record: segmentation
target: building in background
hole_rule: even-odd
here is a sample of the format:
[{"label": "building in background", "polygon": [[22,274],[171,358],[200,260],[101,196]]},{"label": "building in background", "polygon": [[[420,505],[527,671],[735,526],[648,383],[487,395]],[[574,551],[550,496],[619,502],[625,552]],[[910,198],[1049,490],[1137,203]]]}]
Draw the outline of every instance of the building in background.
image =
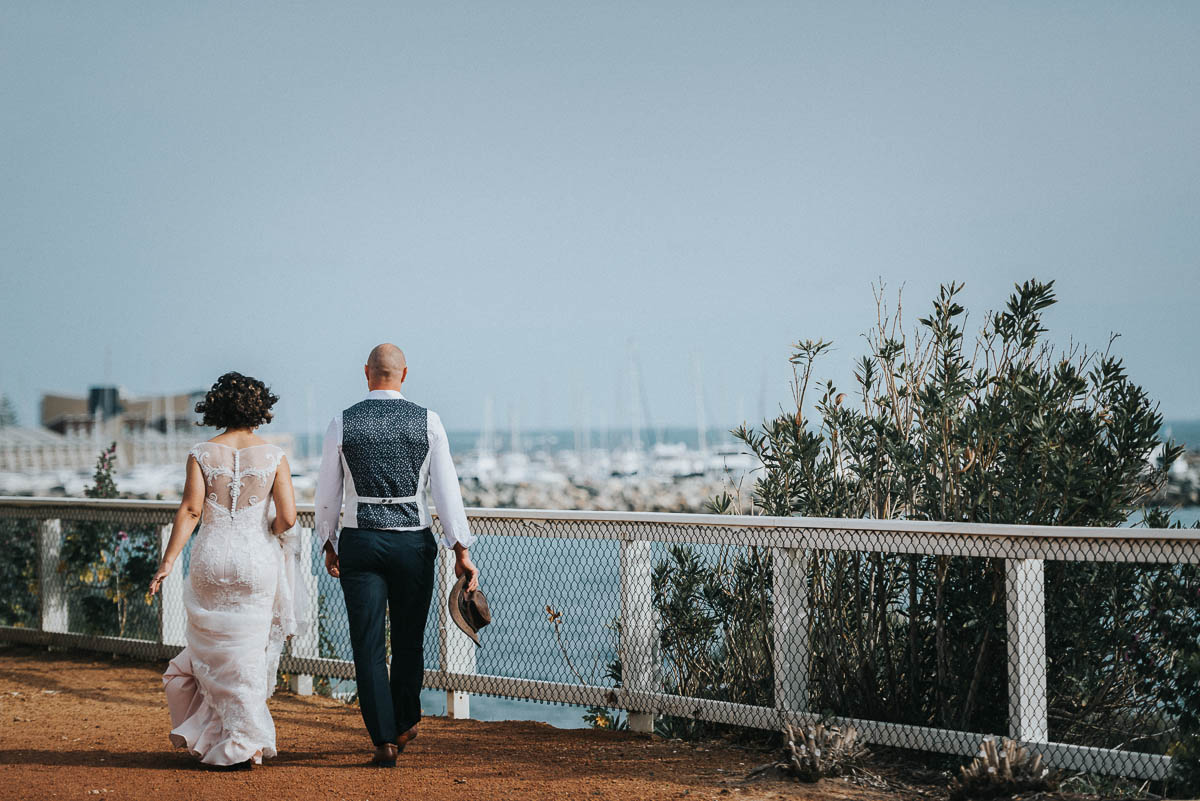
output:
[{"label": "building in background", "polygon": [[200,417],[194,412],[195,404],[204,398],[204,390],[178,394],[138,397],[130,396],[122,388],[110,386],[91,387],[86,396],[43,394],[40,406],[42,427],[69,436],[92,435],[98,427],[119,429],[122,434],[130,436],[156,431],[164,435],[191,431]]},{"label": "building in background", "polygon": [[40,428],[5,427],[0,432],[0,471],[33,474],[55,471],[86,471],[94,467],[99,451],[116,442],[119,470],[152,465],[177,465],[185,459],[188,448],[199,438],[195,425],[199,418],[194,409],[196,402],[204,397],[203,391],[136,397],[115,386],[97,386],[89,389],[86,395],[43,394],[40,404]]},{"label": "building in background", "polygon": [[[53,489],[67,480],[53,474],[76,471],[86,474],[94,468],[99,453],[115,441],[117,448],[117,468],[123,475],[122,490],[136,495],[153,497],[164,487],[169,489],[182,481],[182,466],[193,443],[213,436],[213,430],[196,427],[201,417],[194,411],[196,403],[203,399],[205,391],[135,397],[116,385],[90,387],[86,395],[44,394],[40,400],[40,428],[9,426],[0,427],[0,473],[1,483],[8,491],[29,494]],[[264,438],[281,446],[290,457],[294,449],[293,436],[285,433],[263,433]]]}]

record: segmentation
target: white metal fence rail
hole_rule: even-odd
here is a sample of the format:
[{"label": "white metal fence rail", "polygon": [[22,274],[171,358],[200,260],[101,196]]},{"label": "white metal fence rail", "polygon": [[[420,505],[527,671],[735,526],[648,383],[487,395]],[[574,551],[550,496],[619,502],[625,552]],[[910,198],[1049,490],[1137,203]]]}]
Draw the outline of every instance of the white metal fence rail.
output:
[{"label": "white metal fence rail", "polygon": [[[447,714],[469,717],[469,694],[476,693],[625,710],[632,730],[651,731],[660,716],[764,729],[828,718],[856,726],[865,740],[883,745],[973,756],[984,734],[1011,736],[1044,754],[1048,764],[1075,770],[1153,779],[1165,777],[1170,759],[1162,752],[1051,741],[1047,678],[1046,561],[1181,566],[1200,564],[1200,538],[1195,531],[1032,527],[897,521],[664,514],[472,509],[467,514],[480,539],[478,556],[498,623],[510,615],[531,621],[556,614],[547,601],[557,570],[593,577],[596,590],[574,591],[575,620],[587,618],[586,593],[604,591],[618,631],[614,654],[620,666],[620,681],[581,675],[572,663],[569,681],[547,663],[555,648],[522,651],[536,626],[529,622],[500,653],[504,668],[478,668],[481,653],[447,618],[443,599],[453,576],[449,553],[439,548],[438,585],[426,643],[425,687],[447,691]],[[818,610],[810,602],[814,553],[1003,559],[1004,669],[1007,700],[1007,730],[981,732],[848,715],[843,710],[810,708],[814,647],[810,640]],[[662,649],[674,634],[661,628],[659,575],[671,545],[728,549],[769,555],[770,706],[668,693]],[[174,655],[185,642],[184,569],[172,572],[157,603],[156,637],[85,633],[73,627],[71,589],[62,576],[64,529],[81,522],[150,527],[164,545],[176,504],[156,501],[0,498],[0,521],[22,522],[36,532],[36,616],[19,624],[0,626],[0,640],[89,649],[163,659]],[[313,692],[313,676],[353,679],[353,665],[344,649],[330,647],[338,615],[328,592],[322,604],[319,580],[323,571],[312,538],[312,507],[300,508],[303,555],[312,561],[305,577],[322,626],[292,643],[281,664],[296,692]],[[572,644],[559,640],[557,652],[570,664],[571,648],[599,651],[595,626]],[[499,594],[495,582],[504,574],[524,577]]]}]

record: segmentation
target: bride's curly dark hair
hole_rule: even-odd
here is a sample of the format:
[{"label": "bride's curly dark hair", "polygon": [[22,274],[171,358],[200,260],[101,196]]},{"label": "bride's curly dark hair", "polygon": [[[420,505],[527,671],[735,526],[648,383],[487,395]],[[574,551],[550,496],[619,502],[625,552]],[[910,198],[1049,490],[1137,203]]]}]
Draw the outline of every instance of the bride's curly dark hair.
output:
[{"label": "bride's curly dark hair", "polygon": [[271,407],[279,400],[262,381],[236,372],[228,372],[218,379],[206,394],[204,400],[196,404],[195,411],[203,417],[196,425],[218,428],[253,428],[272,421]]}]

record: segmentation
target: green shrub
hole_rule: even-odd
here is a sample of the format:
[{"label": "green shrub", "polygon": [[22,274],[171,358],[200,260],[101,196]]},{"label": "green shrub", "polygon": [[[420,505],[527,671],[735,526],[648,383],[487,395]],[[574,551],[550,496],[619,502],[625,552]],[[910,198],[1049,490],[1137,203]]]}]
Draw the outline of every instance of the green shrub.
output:
[{"label": "green shrub", "polygon": [[0,561],[0,626],[37,627],[40,611],[38,600],[38,557],[37,548],[38,526],[37,521],[21,519],[0,519],[0,551],[5,555]]},{"label": "green shrub", "polygon": [[[59,574],[66,582],[70,596],[72,628],[80,633],[150,639],[157,637],[156,599],[148,595],[147,590],[158,564],[161,544],[155,526],[129,526],[91,521],[82,521],[65,524]],[[86,497],[100,499],[120,497],[113,476],[116,459],[116,447],[114,443],[99,455],[93,485],[85,489]]]},{"label": "green shrub", "polygon": [[[1044,341],[1043,315],[1056,301],[1052,284],[1032,280],[1017,287],[1003,310],[986,315],[980,332],[967,342],[965,310],[957,300],[962,285],[943,286],[929,313],[911,328],[877,296],[878,326],[866,336],[869,352],[856,363],[854,399],[830,382],[815,383],[813,366],[830,342],[798,342],[792,356],[794,406],[758,427],[733,432],[765,465],[751,487],[737,487],[712,501],[712,511],[727,513],[1078,526],[1119,526],[1165,483],[1166,471],[1182,450],[1159,439],[1162,415],[1110,350],[1058,349]],[[811,550],[809,554],[810,644],[809,710],[878,720],[996,733],[1007,732],[1006,594],[1003,559]],[[1131,642],[1163,639],[1163,617],[1145,614],[1149,603],[1175,581],[1195,581],[1194,568],[1061,561],[1045,563],[1051,737],[1059,741],[1161,752],[1187,723],[1186,713],[1163,706],[1175,685],[1160,672],[1175,658],[1160,647],[1151,658],[1156,670],[1126,656]],[[773,702],[770,552],[732,548],[711,559],[703,549],[680,547],[656,566],[654,599],[662,621],[662,651],[666,691],[770,706]],[[1198,638],[1196,617],[1178,613],[1179,649]],[[664,726],[699,734],[723,729],[689,721],[665,721]],[[1174,596],[1161,602],[1179,610],[1182,599]]]}]

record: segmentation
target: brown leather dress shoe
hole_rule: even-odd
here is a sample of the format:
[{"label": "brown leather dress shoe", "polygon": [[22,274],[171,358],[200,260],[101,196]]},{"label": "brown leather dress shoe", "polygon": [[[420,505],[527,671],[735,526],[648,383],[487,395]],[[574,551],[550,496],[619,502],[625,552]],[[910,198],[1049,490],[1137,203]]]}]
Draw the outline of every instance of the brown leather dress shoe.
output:
[{"label": "brown leather dress shoe", "polygon": [[403,752],[408,743],[417,737],[417,728],[415,725],[397,737],[396,746],[398,752]]},{"label": "brown leather dress shoe", "polygon": [[371,761],[374,766],[391,768],[395,767],[398,750],[396,745],[390,743],[386,743],[377,746],[373,757]]}]

